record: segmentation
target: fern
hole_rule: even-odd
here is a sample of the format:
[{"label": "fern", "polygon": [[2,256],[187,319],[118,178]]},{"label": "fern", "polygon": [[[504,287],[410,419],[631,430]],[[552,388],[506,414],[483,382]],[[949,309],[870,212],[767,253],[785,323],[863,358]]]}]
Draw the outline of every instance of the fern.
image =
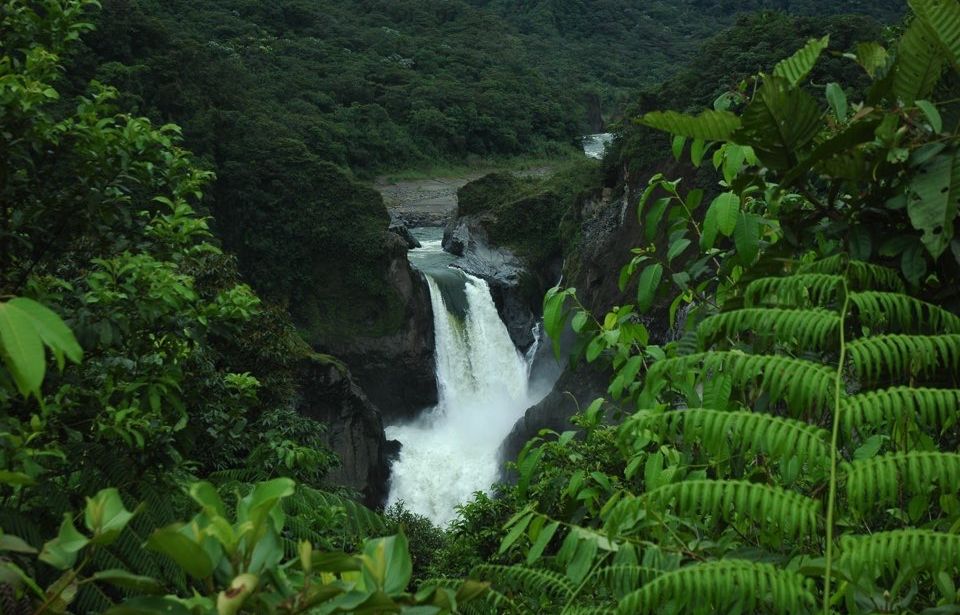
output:
[{"label": "fern", "polygon": [[771,565],[742,560],[723,560],[690,566],[666,573],[627,596],[620,602],[619,613],[626,615],[658,612],[661,607],[669,603],[673,605],[673,612],[680,612],[683,607],[711,608],[712,612],[727,612],[735,605],[739,605],[739,612],[752,612],[762,608],[762,612],[792,614],[810,612],[815,602],[810,583],[798,574],[779,569]]},{"label": "fern", "polygon": [[862,339],[850,343],[848,350],[858,377],[862,381],[874,384],[884,380],[911,380],[918,376],[929,378],[948,370],[951,376],[956,374],[960,368],[960,334],[954,334],[927,336],[891,334]]},{"label": "fern", "polygon": [[863,261],[851,260],[846,254],[842,253],[801,266],[797,272],[803,274],[814,273],[838,275],[843,276],[849,287],[855,290],[885,290],[895,292],[905,292],[905,285],[898,271],[890,268]]},{"label": "fern", "polygon": [[471,572],[470,577],[477,580],[491,582],[494,588],[499,589],[506,588],[533,595],[548,595],[561,602],[565,602],[573,595],[575,588],[572,582],[563,575],[545,569],[523,568],[502,565],[482,564],[474,568]]},{"label": "fern", "polygon": [[648,379],[654,381],[668,377],[672,374],[681,375],[699,366],[705,374],[722,373],[731,377],[735,386],[742,388],[757,381],[762,391],[767,393],[773,401],[782,400],[800,413],[811,410],[828,408],[832,399],[833,372],[827,367],[815,362],[777,355],[753,355],[732,351],[715,351],[663,360],[653,364],[649,370]]},{"label": "fern", "polygon": [[886,455],[862,461],[856,461],[846,467],[847,497],[850,505],[862,512],[872,509],[877,506],[897,502],[902,494],[907,493],[915,495],[927,493],[933,484],[938,484],[948,492],[955,492],[960,484],[960,454],[936,452],[909,452]]},{"label": "fern", "polygon": [[760,525],[794,538],[810,535],[816,532],[820,510],[819,502],[783,488],[737,480],[688,480],[663,486],[645,494],[647,501],[656,506],[662,507],[672,503],[680,513],[687,515],[714,515],[730,520],[736,515],[745,515]]},{"label": "fern", "polygon": [[960,573],[960,535],[917,529],[908,529],[874,533],[868,536],[845,536],[841,538],[841,548],[839,563],[855,577],[868,571],[874,575],[906,568],[952,573]]},{"label": "fern", "polygon": [[710,317],[701,322],[698,328],[701,344],[708,345],[719,335],[734,337],[744,332],[750,331],[765,335],[774,335],[783,342],[794,342],[801,348],[818,348],[829,347],[835,344],[841,319],[836,313],[824,310],[782,309],[748,308],[721,313]]},{"label": "fern", "polygon": [[797,458],[813,466],[822,466],[828,455],[828,432],[804,422],[772,415],[747,411],[725,411],[697,408],[661,413],[642,412],[635,415],[630,422],[631,428],[652,430],[662,435],[678,433],[682,427],[686,440],[701,439],[710,450],[718,450],[723,442],[729,441],[734,445],[751,451],[760,452],[781,459]]},{"label": "fern", "polygon": [[888,426],[904,418],[911,418],[921,426],[941,429],[955,422],[960,412],[960,389],[917,388],[902,386],[878,391],[872,391],[845,398],[841,412],[841,419],[848,434],[856,430],[884,425]]},{"label": "fern", "polygon": [[960,333],[960,317],[930,303],[899,293],[868,291],[850,294],[850,300],[857,308],[860,322],[874,331],[889,331],[921,333]]},{"label": "fern", "polygon": [[827,305],[835,301],[839,290],[843,287],[844,278],[840,275],[823,273],[808,273],[784,277],[770,277],[760,278],[748,284],[744,292],[745,303],[748,307],[764,305],[768,306],[795,307],[816,305],[820,306]]}]

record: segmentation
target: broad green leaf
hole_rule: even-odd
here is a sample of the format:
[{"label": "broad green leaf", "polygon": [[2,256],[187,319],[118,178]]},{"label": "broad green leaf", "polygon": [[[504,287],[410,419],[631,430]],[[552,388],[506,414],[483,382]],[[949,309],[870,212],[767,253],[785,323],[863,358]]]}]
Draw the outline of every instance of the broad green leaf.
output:
[{"label": "broad green leaf", "polygon": [[908,202],[908,213],[913,227],[923,233],[922,242],[935,260],[947,249],[954,236],[954,225],[960,202],[960,154],[953,152],[940,155],[927,162],[915,176],[909,187]]},{"label": "broad green leaf", "polygon": [[[293,494],[295,490],[295,482],[288,478],[278,478],[268,481],[257,483],[250,494],[241,500],[237,509],[239,523],[249,522],[248,529],[244,533],[254,544],[266,533],[266,525],[279,501]],[[274,527],[278,532],[281,527]]]},{"label": "broad green leaf", "polygon": [[517,540],[522,535],[533,518],[532,512],[528,511],[526,515],[519,519],[518,522],[513,525],[505,538],[503,539],[499,548],[499,554],[505,553]]},{"label": "broad green leaf", "polygon": [[362,568],[362,563],[357,557],[341,552],[314,552],[311,557],[312,565],[312,569],[322,572],[329,572],[336,573],[354,571],[360,571]]},{"label": "broad green leaf", "polygon": [[660,227],[660,224],[664,217],[665,212],[671,201],[671,197],[664,197],[656,200],[647,213],[645,217],[644,226],[644,231],[647,241],[653,241]]},{"label": "broad green leaf", "polygon": [[15,485],[31,485],[35,483],[35,479],[27,474],[20,472],[15,472],[4,470],[0,470],[0,484]]},{"label": "broad green leaf", "polygon": [[682,136],[675,136],[672,141],[672,152],[675,160],[679,161],[682,155],[686,142],[686,137]]},{"label": "broad green leaf", "polygon": [[156,594],[163,593],[163,585],[158,581],[150,577],[133,574],[119,568],[95,572],[90,578],[96,582],[104,582],[125,589],[144,594]]},{"label": "broad green leaf", "polygon": [[714,246],[719,229],[718,226],[718,208],[711,204],[706,213],[701,231],[700,246],[702,250],[709,250]]},{"label": "broad green leaf", "polygon": [[214,565],[204,548],[197,542],[182,532],[183,526],[179,525],[172,525],[154,531],[148,540],[146,545],[148,549],[167,555],[172,559],[188,574],[197,579],[205,579],[213,573]]},{"label": "broad green leaf", "polygon": [[916,100],[927,98],[939,79],[943,63],[943,56],[934,33],[922,19],[914,19],[900,40],[893,81],[893,92],[906,105],[912,105]]},{"label": "broad green leaf", "polygon": [[793,85],[799,85],[814,67],[821,54],[829,45],[829,35],[819,39],[812,39],[802,48],[789,57],[777,64],[773,72],[774,76],[785,78]]},{"label": "broad green leaf", "polygon": [[92,498],[87,498],[84,519],[87,529],[94,534],[91,543],[107,545],[113,542],[133,517],[135,513],[127,511],[116,488],[109,488],[100,491]]},{"label": "broad green leaf", "polygon": [[831,82],[826,87],[826,97],[838,120],[842,122],[846,119],[848,111],[848,103],[846,95],[842,87],[835,82]]},{"label": "broad green leaf", "polygon": [[889,55],[884,47],[878,43],[874,42],[864,42],[856,44],[856,57],[857,61],[864,69],[871,78],[876,78],[880,70],[886,66]]},{"label": "broad green leaf", "polygon": [[401,533],[394,536],[367,541],[364,546],[363,557],[363,576],[368,590],[378,589],[389,595],[395,595],[404,592],[412,577],[412,562],[409,554],[407,538]]},{"label": "broad green leaf", "polygon": [[540,557],[559,527],[559,523],[554,521],[549,524],[541,530],[530,550],[527,555],[527,564],[531,565],[537,561]]},{"label": "broad green leaf", "polygon": [[4,361],[22,395],[37,394],[43,381],[46,368],[42,339],[36,330],[32,315],[13,301],[0,304],[0,347]]},{"label": "broad green leaf", "polygon": [[640,312],[646,312],[652,305],[663,276],[663,266],[658,263],[647,266],[641,274],[638,281],[637,307]]},{"label": "broad green leaf", "polygon": [[716,219],[719,232],[728,237],[732,235],[736,227],[740,212],[740,197],[736,194],[732,192],[726,192],[717,196],[711,204],[710,209],[716,210]]},{"label": "broad green leaf", "polygon": [[740,119],[733,113],[726,111],[707,110],[696,116],[688,115],[672,111],[647,113],[638,121],[644,125],[680,136],[708,141],[726,141],[741,125]]},{"label": "broad green leaf", "polygon": [[915,103],[917,107],[921,109],[925,115],[934,133],[941,133],[943,129],[943,123],[941,115],[935,105],[928,101],[924,100],[917,100]]},{"label": "broad green leaf", "polygon": [[65,513],[57,537],[45,543],[38,559],[43,561],[60,570],[67,570],[75,564],[78,552],[88,545],[90,540],[77,530],[69,513]]},{"label": "broad green leaf", "polygon": [[707,143],[702,139],[696,139],[691,146],[691,161],[694,166],[699,168],[701,165],[705,154],[707,150]]},{"label": "broad green leaf", "polygon": [[551,341],[553,350],[556,357],[560,358],[560,341],[564,326],[566,322],[566,314],[564,307],[567,297],[567,292],[561,291],[558,286],[549,290],[546,294],[544,299],[543,316],[543,323],[544,329]]},{"label": "broad green leaf", "polygon": [[675,258],[683,253],[691,243],[691,240],[686,238],[682,238],[670,244],[667,257],[668,263],[672,263]]},{"label": "broad green leaf", "polygon": [[26,554],[36,554],[38,551],[31,546],[22,539],[12,534],[0,534],[0,551],[5,551]]},{"label": "broad green leaf", "polygon": [[946,52],[950,60],[956,68],[960,68],[960,4],[955,0],[909,0],[909,4],[919,19],[916,21],[923,21],[935,35],[941,46]]},{"label": "broad green leaf", "polygon": [[593,564],[598,548],[597,541],[591,538],[579,540],[575,553],[566,569],[566,576],[575,583],[579,583],[583,581]]},{"label": "broad green leaf", "polygon": [[734,240],[738,256],[742,264],[747,265],[753,263],[759,252],[759,244],[760,230],[759,217],[754,214],[743,212],[739,216],[736,227],[734,231]]},{"label": "broad green leaf", "polygon": [[190,485],[189,492],[192,499],[199,504],[207,511],[222,517],[226,517],[226,509],[220,496],[215,487],[207,481],[201,481]]},{"label": "broad green leaf", "polygon": [[754,99],[746,108],[742,116],[742,126],[732,137],[735,142],[753,147],[760,161],[773,169],[789,169],[800,157],[800,151],[814,139],[820,128],[820,109],[817,103],[810,95],[781,78],[775,76],[767,78]]},{"label": "broad green leaf", "polygon": [[908,281],[915,286],[919,284],[927,271],[927,265],[924,253],[924,246],[919,242],[915,242],[904,250],[901,256],[901,270]]},{"label": "broad green leaf", "polygon": [[49,347],[56,357],[60,370],[64,365],[64,356],[76,364],[82,360],[82,350],[73,333],[56,313],[45,306],[28,298],[19,297],[10,301],[10,305],[15,305],[31,316],[35,329],[45,344]]}]

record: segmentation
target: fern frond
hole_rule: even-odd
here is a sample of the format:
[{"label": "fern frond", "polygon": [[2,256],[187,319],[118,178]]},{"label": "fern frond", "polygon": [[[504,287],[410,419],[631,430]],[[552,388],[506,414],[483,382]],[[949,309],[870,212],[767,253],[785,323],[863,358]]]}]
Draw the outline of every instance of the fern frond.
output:
[{"label": "fern frond", "polygon": [[902,386],[878,391],[872,391],[845,398],[842,402],[841,419],[848,434],[865,426],[888,425],[904,417],[912,417],[920,426],[941,428],[960,417],[960,389],[917,388]]},{"label": "fern frond", "polygon": [[811,361],[776,355],[750,355],[734,351],[715,351],[657,361],[651,366],[646,380],[654,382],[674,374],[682,375],[699,366],[704,377],[722,373],[730,376],[737,387],[743,388],[755,381],[759,381],[761,388],[775,401],[784,400],[791,409],[798,409],[802,412],[830,407],[834,373],[829,367]]},{"label": "fern frond", "polygon": [[863,381],[874,383],[884,378],[893,380],[908,379],[918,376],[931,376],[948,370],[955,374],[960,370],[960,334],[951,334],[928,336],[895,334],[878,336],[852,341],[847,348],[858,377]]},{"label": "fern frond", "polygon": [[487,581],[493,584],[494,589],[505,589],[518,590],[531,595],[548,595],[558,600],[565,601],[570,598],[575,590],[573,583],[566,577],[560,574],[549,570],[490,564],[477,565],[471,572],[469,577],[481,581]]},{"label": "fern frond", "polygon": [[679,514],[714,515],[730,520],[736,515],[744,515],[761,525],[782,531],[785,535],[796,538],[815,534],[820,513],[820,502],[786,489],[740,480],[688,480],[662,486],[645,494],[645,499],[653,505],[661,507],[673,504]]},{"label": "fern frond", "polygon": [[855,290],[885,290],[897,292],[905,292],[905,287],[902,277],[897,270],[867,262],[848,259],[846,254],[838,254],[800,267],[797,273],[816,273],[840,275],[845,275],[851,288]]},{"label": "fern frond", "polygon": [[678,433],[681,428],[686,440],[700,439],[709,449],[716,450],[727,440],[737,447],[782,459],[794,457],[813,465],[822,466],[829,457],[828,450],[829,435],[827,431],[805,422],[759,412],[741,411],[723,411],[701,408],[694,408],[658,413],[637,413],[626,425],[631,428],[647,429],[661,435]]},{"label": "fern frond", "polygon": [[846,466],[847,495],[850,505],[860,511],[870,510],[879,505],[898,502],[902,491],[914,494],[926,494],[933,485],[938,484],[942,488],[955,492],[960,485],[960,454],[936,452],[909,452],[885,455],[851,463]]},{"label": "fern frond", "polygon": [[597,584],[606,588],[618,599],[622,598],[659,575],[663,574],[664,571],[641,566],[626,564],[606,566],[598,570],[594,576]]},{"label": "fern frond", "polygon": [[811,584],[799,574],[779,569],[771,565],[742,560],[723,560],[689,566],[664,574],[621,600],[618,612],[624,615],[659,612],[664,604],[674,604],[673,612],[683,612],[683,606],[695,606],[699,610],[719,613],[728,612],[734,604],[741,606],[740,612],[755,612],[762,604],[762,612],[795,614],[812,611],[814,600]]},{"label": "fern frond", "polygon": [[960,317],[938,306],[901,293],[866,291],[850,294],[849,299],[857,308],[861,323],[874,331],[886,331],[902,333],[960,333]]},{"label": "fern frond", "polygon": [[719,336],[734,337],[746,332],[765,335],[772,334],[781,342],[792,342],[802,348],[812,349],[833,346],[839,342],[839,328],[841,319],[838,313],[820,309],[808,310],[798,309],[748,308],[720,313],[707,318],[698,325],[698,334],[703,345],[708,346]]},{"label": "fern frond", "polygon": [[286,511],[291,514],[309,514],[310,510],[320,507],[329,508],[342,508],[346,514],[347,525],[346,529],[356,537],[360,538],[370,536],[381,535],[387,532],[388,528],[382,517],[373,511],[354,500],[331,493],[311,488],[304,485],[298,485],[295,495],[284,500],[284,506]]},{"label": "fern frond", "polygon": [[826,306],[834,302],[843,284],[843,277],[839,275],[820,273],[811,273],[807,274],[798,274],[787,277],[765,277],[753,281],[745,288],[744,299],[746,307],[767,306],[794,307],[817,306]]},{"label": "fern frond", "polygon": [[864,572],[874,573],[891,572],[907,568],[949,572],[960,570],[960,535],[917,529],[907,529],[875,533],[871,535],[846,535],[841,538],[841,549],[839,563],[850,571],[855,578]]}]

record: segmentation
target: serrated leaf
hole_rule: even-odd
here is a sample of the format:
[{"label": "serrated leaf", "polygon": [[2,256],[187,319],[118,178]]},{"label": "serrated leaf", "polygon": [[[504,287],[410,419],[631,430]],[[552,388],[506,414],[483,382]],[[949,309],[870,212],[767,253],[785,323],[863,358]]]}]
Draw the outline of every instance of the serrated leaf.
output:
[{"label": "serrated leaf", "polygon": [[641,124],[677,135],[695,139],[722,141],[728,140],[731,136],[741,125],[741,120],[733,113],[726,111],[707,110],[696,116],[688,115],[672,111],[646,113],[639,121]]},{"label": "serrated leaf", "polygon": [[819,39],[812,39],[802,48],[789,57],[777,64],[773,72],[774,76],[785,78],[793,85],[797,85],[803,81],[815,65],[821,54],[829,45],[829,35]]}]

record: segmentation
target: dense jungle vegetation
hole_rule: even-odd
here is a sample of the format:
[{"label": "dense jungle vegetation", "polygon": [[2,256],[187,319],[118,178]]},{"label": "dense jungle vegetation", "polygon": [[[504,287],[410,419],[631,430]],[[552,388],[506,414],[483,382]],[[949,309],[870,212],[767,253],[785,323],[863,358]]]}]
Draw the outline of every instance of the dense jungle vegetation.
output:
[{"label": "dense jungle vegetation", "polygon": [[[860,18],[799,19],[769,13],[747,17],[705,44],[705,54],[661,86],[642,87],[607,169],[626,169],[639,189],[629,203],[643,230],[619,277],[625,302],[606,315],[585,311],[575,288],[554,288],[544,300],[544,324],[555,340],[569,326],[583,338],[577,359],[611,367],[609,392],[576,417],[576,431],[540,434],[516,459],[517,482],[467,504],[445,531],[402,509],[373,512],[323,481],[335,461],[321,444],[323,426],[295,413],[293,373],[305,365],[337,365],[302,340],[287,310],[257,296],[211,229],[207,206],[247,231],[215,226],[230,249],[233,231],[275,256],[261,275],[272,276],[283,255],[266,227],[306,226],[299,202],[327,235],[375,227],[387,219],[380,200],[273,115],[266,93],[253,114],[136,80],[156,68],[101,61],[97,45],[134,45],[151,38],[123,34],[152,21],[162,37],[161,3],[127,7],[136,19],[112,32],[94,0],[3,0],[0,11],[0,607],[3,613],[203,614],[272,613],[954,613],[960,611],[960,351],[958,206],[960,202],[960,4],[955,0],[912,0],[904,23],[886,30]],[[230,94],[187,76],[202,46],[172,45],[184,57],[165,56],[170,79],[204,97]],[[644,317],[664,306],[681,333],[664,346],[651,344]],[[241,16],[275,7],[250,2],[217,26],[227,41],[242,31]],[[438,2],[426,13],[454,25],[458,9],[481,21],[492,15]],[[312,245],[323,255],[355,256],[364,276],[363,244]],[[166,123],[164,103],[223,126]],[[574,3],[530,3],[531,16],[576,15]],[[240,80],[234,71],[237,97],[271,87],[270,79]],[[541,233],[538,217],[507,231],[506,242]],[[309,28],[312,4],[289,3],[301,9],[285,26]],[[427,19],[411,5],[393,3],[396,21]],[[561,193],[590,180],[574,173],[550,186]],[[242,159],[217,158],[217,148],[252,148]],[[254,117],[275,122],[264,133],[242,129]],[[652,163],[678,174],[634,177]],[[121,89],[86,79],[112,73]],[[331,26],[371,15],[343,12]],[[263,280],[265,298],[282,295]],[[289,290],[308,281],[285,277]]]}]

